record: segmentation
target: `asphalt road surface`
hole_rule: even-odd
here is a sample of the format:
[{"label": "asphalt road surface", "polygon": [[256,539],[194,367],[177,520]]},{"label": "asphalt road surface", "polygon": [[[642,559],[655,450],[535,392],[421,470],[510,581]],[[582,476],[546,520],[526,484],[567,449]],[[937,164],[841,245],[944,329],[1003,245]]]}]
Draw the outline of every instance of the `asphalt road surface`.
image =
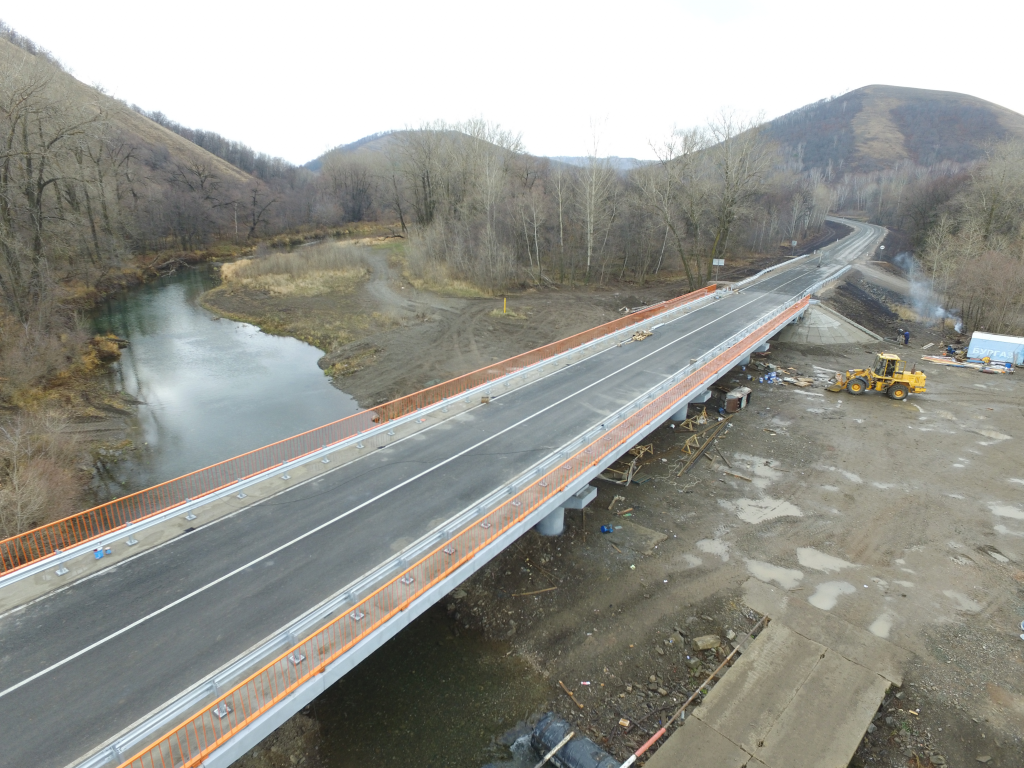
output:
[{"label": "asphalt road surface", "polygon": [[[614,347],[425,430],[234,515],[208,525],[0,617],[0,766],[62,768],[99,746],[148,713],[270,636],[429,531],[504,485],[551,452],[788,299],[802,295],[829,270],[809,265],[783,270],[738,293],[708,304],[657,329],[645,342]],[[825,257],[825,268],[839,258],[863,254],[879,229],[860,225]]]}]

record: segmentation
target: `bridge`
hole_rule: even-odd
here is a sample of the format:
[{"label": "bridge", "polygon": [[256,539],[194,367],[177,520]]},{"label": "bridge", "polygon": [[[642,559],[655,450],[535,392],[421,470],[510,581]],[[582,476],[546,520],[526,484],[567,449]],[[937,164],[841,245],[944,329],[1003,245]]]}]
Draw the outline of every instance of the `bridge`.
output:
[{"label": "bridge", "polygon": [[[534,525],[550,536],[560,532],[565,508],[582,508],[595,495],[589,483],[637,442],[669,419],[683,419],[688,403],[705,399],[708,387],[802,314],[811,295],[882,241],[884,229],[846,221],[855,231],[817,256],[803,256],[729,287],[702,289],[554,344],[0,543],[0,766],[60,768],[227,766]],[[631,338],[638,329],[652,334],[640,342]]]}]

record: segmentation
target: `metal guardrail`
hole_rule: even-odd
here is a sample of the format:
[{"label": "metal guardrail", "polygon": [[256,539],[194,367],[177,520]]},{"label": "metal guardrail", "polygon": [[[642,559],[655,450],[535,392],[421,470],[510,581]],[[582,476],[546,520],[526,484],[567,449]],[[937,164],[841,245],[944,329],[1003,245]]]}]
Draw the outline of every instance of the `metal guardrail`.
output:
[{"label": "metal guardrail", "polygon": [[784,261],[760,271],[730,286],[731,290],[738,290],[742,287],[760,278],[769,273],[785,267],[794,265],[797,262],[807,258],[810,254],[803,254],[803,255]]},{"label": "metal guardrail", "polygon": [[791,300],[716,347],[671,380],[659,386],[619,412],[622,419],[613,425],[614,415],[596,430],[600,434],[567,459],[558,458],[557,465],[443,542],[352,606],[352,610],[290,647],[265,666],[215,700],[212,705],[120,764],[125,768],[196,768],[205,758],[388,621],[407,609],[412,602],[442,581],[514,525],[567,488],[575,480],[594,469],[649,425],[664,419],[686,395],[729,368],[733,363],[807,307],[807,297]]},{"label": "metal guardrail", "polygon": [[713,294],[717,287],[713,285],[655,305],[594,328],[395,400],[152,487],[0,541],[0,576],[72,547],[92,541],[103,535],[203,497],[239,482],[357,436],[380,425],[396,420],[485,384]]}]

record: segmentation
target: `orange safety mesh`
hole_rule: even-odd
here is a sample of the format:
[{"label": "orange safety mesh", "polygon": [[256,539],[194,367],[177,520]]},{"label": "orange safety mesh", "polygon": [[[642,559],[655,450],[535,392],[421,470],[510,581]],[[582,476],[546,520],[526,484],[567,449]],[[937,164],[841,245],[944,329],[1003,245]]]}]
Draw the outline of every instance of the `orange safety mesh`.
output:
[{"label": "orange safety mesh", "polygon": [[438,584],[482,550],[584,474],[598,466],[613,452],[632,441],[647,425],[663,420],[683,397],[720,374],[809,305],[805,298],[688,376],[534,482],[442,544],[352,607],[348,613],[301,641],[213,702],[210,706],[122,763],[119,768],[195,768],[213,751],[273,707],[386,622],[405,610],[413,601]]}]

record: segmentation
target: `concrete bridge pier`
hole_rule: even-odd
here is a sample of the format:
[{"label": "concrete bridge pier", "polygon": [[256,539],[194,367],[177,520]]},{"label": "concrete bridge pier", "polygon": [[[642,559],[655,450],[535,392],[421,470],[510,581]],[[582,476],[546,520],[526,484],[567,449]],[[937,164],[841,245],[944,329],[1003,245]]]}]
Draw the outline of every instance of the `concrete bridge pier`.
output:
[{"label": "concrete bridge pier", "polygon": [[735,363],[738,365],[746,365],[750,363],[752,353],[761,353],[769,351],[770,346],[769,342],[766,341],[751,350],[751,353],[746,355]]},{"label": "concrete bridge pier", "polygon": [[680,403],[676,411],[670,415],[669,420],[679,422],[686,420],[688,412],[688,405],[692,403],[704,403],[709,401],[712,395],[709,389],[704,391]]},{"label": "concrete bridge pier", "polygon": [[558,507],[534,526],[538,533],[543,536],[557,536],[563,533],[564,529],[564,517],[565,507]]},{"label": "concrete bridge pier", "polygon": [[565,509],[583,509],[597,497],[597,487],[586,485],[564,501],[563,505],[554,510],[534,526],[538,533],[545,536],[558,536],[564,531],[564,515]]}]

